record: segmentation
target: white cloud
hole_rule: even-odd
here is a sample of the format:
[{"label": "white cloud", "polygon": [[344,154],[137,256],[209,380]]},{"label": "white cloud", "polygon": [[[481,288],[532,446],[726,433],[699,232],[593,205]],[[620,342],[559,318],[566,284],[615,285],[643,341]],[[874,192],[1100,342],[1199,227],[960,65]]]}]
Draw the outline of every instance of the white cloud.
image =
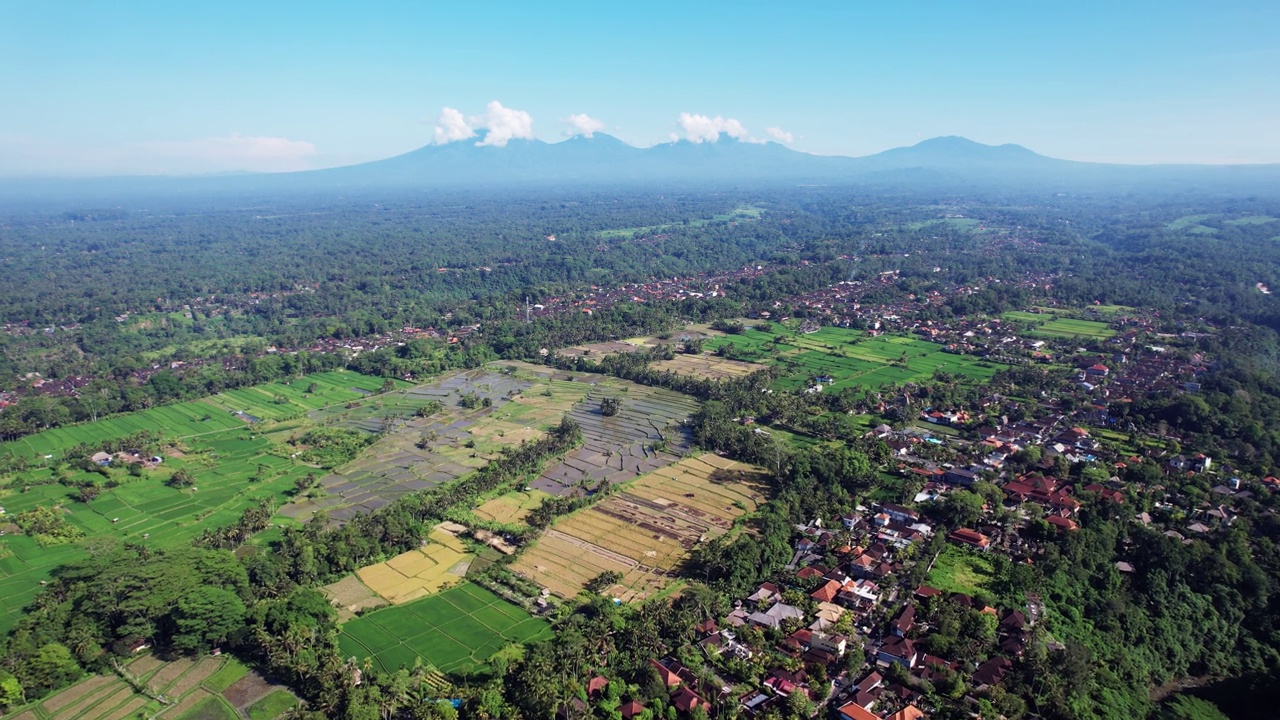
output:
[{"label": "white cloud", "polygon": [[159,161],[187,171],[203,172],[240,170],[263,171],[290,171],[307,169],[306,158],[316,154],[316,148],[311,142],[291,140],[283,137],[245,136],[237,132],[226,136],[205,138],[183,141],[153,141],[133,144],[130,149],[137,160]]},{"label": "white cloud", "polygon": [[475,136],[475,132],[459,110],[445,106],[441,111],[434,132],[434,141],[436,145],[441,145]]},{"label": "white cloud", "polygon": [[444,107],[437,121],[434,134],[435,144],[441,145],[474,137],[479,130],[486,130],[485,136],[475,145],[503,147],[512,139],[533,139],[532,119],[528,112],[506,108],[497,100],[488,103],[484,114],[464,117],[460,111],[449,107]]},{"label": "white cloud", "polygon": [[589,138],[596,132],[604,129],[604,123],[585,114],[572,114],[561,121],[569,125],[569,128],[565,130],[563,134],[568,137],[579,135]]},{"label": "white cloud", "polygon": [[782,143],[789,144],[793,142],[794,136],[792,133],[777,127],[770,127],[765,131],[772,137]]},{"label": "white cloud", "polygon": [[765,141],[751,136],[747,130],[738,120],[731,118],[726,119],[718,115],[713,118],[705,115],[686,113],[680,113],[677,123],[684,132],[684,139],[694,143],[711,142],[717,142],[722,133],[732,138],[743,142],[756,143],[761,143]]},{"label": "white cloud", "polygon": [[504,107],[500,102],[495,100],[486,105],[486,114],[467,118],[472,128],[482,128],[487,130],[485,137],[477,145],[503,147],[512,139],[533,139],[532,119],[529,113]]}]

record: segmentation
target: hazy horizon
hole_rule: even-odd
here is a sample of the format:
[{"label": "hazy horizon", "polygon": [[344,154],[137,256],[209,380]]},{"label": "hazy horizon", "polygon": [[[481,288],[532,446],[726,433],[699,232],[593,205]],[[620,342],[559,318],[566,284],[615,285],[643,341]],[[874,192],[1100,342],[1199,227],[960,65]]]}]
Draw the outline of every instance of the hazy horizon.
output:
[{"label": "hazy horizon", "polygon": [[1057,159],[1126,164],[1280,163],[1280,53],[1269,33],[1280,19],[1280,8],[1271,3],[1176,2],[1142,8],[1090,3],[1054,8],[988,2],[959,8],[942,3],[868,9],[831,3],[797,10],[759,3],[690,6],[661,3],[625,9],[558,5],[554,11],[519,5],[477,10],[390,2],[362,12],[328,5],[224,3],[214,6],[142,2],[125,5],[11,5],[0,33],[0,89],[11,100],[0,117],[0,176],[77,176],[273,172],[334,167],[392,157],[432,143],[463,142],[498,145],[520,137],[554,142],[572,134],[605,132],[639,148],[679,139],[773,141],[807,153],[858,157],[950,134],[992,145],[1013,143]]}]

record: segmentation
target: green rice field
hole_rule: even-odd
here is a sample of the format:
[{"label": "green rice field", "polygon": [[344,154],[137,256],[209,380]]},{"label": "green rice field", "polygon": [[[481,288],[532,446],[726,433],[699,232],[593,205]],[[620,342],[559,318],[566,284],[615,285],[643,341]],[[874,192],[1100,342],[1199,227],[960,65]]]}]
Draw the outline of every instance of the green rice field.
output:
[{"label": "green rice field", "polygon": [[1099,322],[1064,318],[1058,318],[1040,326],[1034,334],[1055,337],[1105,339],[1113,336],[1116,332],[1103,323]]},{"label": "green rice field", "polygon": [[[1046,337],[1107,339],[1116,333],[1106,323],[1068,318],[1049,313],[1036,313],[1017,311],[1003,313],[1001,317],[1005,319],[1036,324],[1033,334]],[[1112,314],[1128,309],[1121,306],[1105,306]]]},{"label": "green rice field", "polygon": [[510,643],[525,643],[550,636],[550,625],[542,619],[531,617],[526,611],[471,583],[465,583],[452,589],[403,605],[394,606],[369,613],[345,624],[339,637],[339,644],[344,655],[360,658],[372,657],[383,670],[390,672],[402,667],[412,667],[417,657],[446,673],[475,668]]},{"label": "green rice field", "polygon": [[[118,469],[112,477],[123,484],[106,490],[88,503],[75,499],[75,490],[60,483],[49,482],[51,471],[46,469],[24,473],[22,480],[33,483],[0,490],[0,503],[8,514],[16,514],[40,506],[62,505],[68,521],[84,531],[84,540],[76,544],[40,548],[32,538],[16,534],[0,537],[0,544],[14,553],[0,561],[0,606],[0,631],[6,631],[40,590],[40,581],[49,579],[52,569],[85,556],[80,546],[92,539],[111,538],[161,548],[185,545],[205,529],[233,523],[243,510],[271,497],[283,505],[296,480],[314,469],[270,453],[272,443],[260,436],[252,437],[246,429],[219,432],[188,439],[184,458],[167,458],[160,467],[135,478]],[[164,481],[180,466],[192,471],[197,482],[192,488],[178,489],[167,486]],[[250,480],[261,473],[262,480]]]},{"label": "green rice field", "polygon": [[1055,318],[1055,314],[1045,313],[1036,313],[1024,311],[1012,311],[1003,313],[1000,317],[1007,320],[1039,324],[1049,321]]},{"label": "green rice field", "polygon": [[[232,413],[240,412],[262,420],[271,420],[287,417],[354,400],[379,391],[385,379],[345,371],[335,371],[306,376],[287,382],[273,382],[251,387],[228,390],[211,398],[207,401]],[[394,381],[397,389],[409,386],[408,382]],[[316,387],[314,392],[305,392],[313,383]]]},{"label": "green rice field", "polygon": [[[120,438],[142,431],[156,431],[167,437],[190,437],[245,427],[248,419],[233,413],[242,412],[254,419],[276,419],[358,399],[379,390],[384,379],[346,371],[333,371],[302,377],[289,382],[275,382],[253,387],[233,389],[206,399],[169,405],[112,417],[95,422],[52,429],[0,445],[0,453],[38,457],[57,453],[78,444],[98,444],[105,440]],[[305,392],[313,382],[317,386],[314,393]],[[406,387],[408,383],[398,382],[397,387]]]},{"label": "green rice field", "polygon": [[[182,450],[164,457],[161,464],[134,477],[118,466],[107,470],[114,487],[104,487],[99,495],[86,503],[78,498],[78,489],[68,486],[80,480],[107,481],[100,475],[65,466],[70,483],[55,482],[53,468],[41,467],[20,472],[0,489],[0,505],[7,517],[41,506],[61,506],[68,522],[83,531],[84,538],[73,544],[40,547],[33,539],[14,532],[0,537],[0,632],[8,632],[57,567],[86,557],[83,545],[106,537],[160,548],[184,546],[206,529],[234,523],[245,509],[269,498],[283,506],[296,480],[317,470],[280,454],[278,446],[248,423],[207,399],[147,410],[38,434],[0,446],[0,452],[38,458],[60,452],[80,442],[94,447],[103,441],[150,429],[181,443]],[[316,391],[305,399],[309,404],[346,402],[364,395],[350,388],[379,388],[383,380],[354,373],[334,372],[266,386],[277,392],[281,387],[318,385]],[[164,483],[179,468],[186,468],[197,480],[191,488],[176,489]]]},{"label": "green rice field", "polygon": [[[753,328],[739,335],[712,338],[706,345],[712,349],[731,343],[747,359],[759,362],[769,362],[784,368],[787,374],[774,384],[776,389],[795,390],[810,386],[815,376],[830,376],[835,382],[825,385],[824,392],[856,388],[877,389],[888,385],[927,380],[940,370],[980,381],[988,380],[1006,366],[969,356],[946,353],[939,344],[902,336],[867,337],[862,331],[826,326],[813,333],[794,334],[779,325],[774,325],[775,332],[762,332]],[[784,342],[775,342],[780,335],[785,335]]]},{"label": "green rice field", "polygon": [[636,236],[666,229],[679,225],[683,227],[700,227],[715,222],[728,222],[746,220],[754,220],[760,218],[764,211],[762,207],[746,204],[738,207],[731,211],[714,215],[710,218],[702,218],[682,223],[672,223],[660,225],[609,229],[600,231],[595,234],[602,239],[630,239]]}]

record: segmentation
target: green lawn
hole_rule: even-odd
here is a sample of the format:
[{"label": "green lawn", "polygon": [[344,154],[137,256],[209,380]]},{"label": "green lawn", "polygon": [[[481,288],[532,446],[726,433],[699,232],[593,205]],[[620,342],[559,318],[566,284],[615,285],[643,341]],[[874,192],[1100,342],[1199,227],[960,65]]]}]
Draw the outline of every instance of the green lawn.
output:
[{"label": "green lawn", "polygon": [[1105,315],[1114,315],[1124,313],[1132,312],[1136,309],[1130,306],[1114,305],[1093,305],[1088,308],[1092,311]]},{"label": "green lawn", "polygon": [[346,623],[338,637],[343,654],[360,658],[372,657],[383,670],[391,672],[402,666],[412,667],[418,657],[446,673],[475,668],[510,643],[522,643],[550,636],[550,625],[543,620],[531,617],[527,613],[477,585],[465,583],[454,588],[413,602],[376,611]]},{"label": "green lawn", "polygon": [[980,220],[973,218],[939,218],[934,220],[917,221],[903,224],[902,227],[906,229],[917,230],[923,229],[938,225],[947,226],[951,228],[969,230],[975,229],[980,224]]},{"label": "green lawn", "polygon": [[1015,321],[1039,324],[1053,319],[1055,315],[1044,313],[1035,313],[1024,311],[1010,311],[1001,314],[1001,318]]},{"label": "green lawn", "polygon": [[947,593],[960,593],[974,595],[984,590],[994,571],[993,561],[988,555],[949,544],[937,558],[926,579],[926,584]]}]

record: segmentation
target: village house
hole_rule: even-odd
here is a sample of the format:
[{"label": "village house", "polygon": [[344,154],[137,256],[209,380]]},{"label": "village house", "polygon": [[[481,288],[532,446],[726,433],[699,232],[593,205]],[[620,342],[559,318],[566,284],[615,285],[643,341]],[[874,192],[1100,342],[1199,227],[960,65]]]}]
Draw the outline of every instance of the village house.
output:
[{"label": "village house", "polygon": [[991,544],[991,540],[985,535],[974,530],[966,528],[960,528],[948,534],[948,539],[956,542],[984,552],[989,551]]}]

